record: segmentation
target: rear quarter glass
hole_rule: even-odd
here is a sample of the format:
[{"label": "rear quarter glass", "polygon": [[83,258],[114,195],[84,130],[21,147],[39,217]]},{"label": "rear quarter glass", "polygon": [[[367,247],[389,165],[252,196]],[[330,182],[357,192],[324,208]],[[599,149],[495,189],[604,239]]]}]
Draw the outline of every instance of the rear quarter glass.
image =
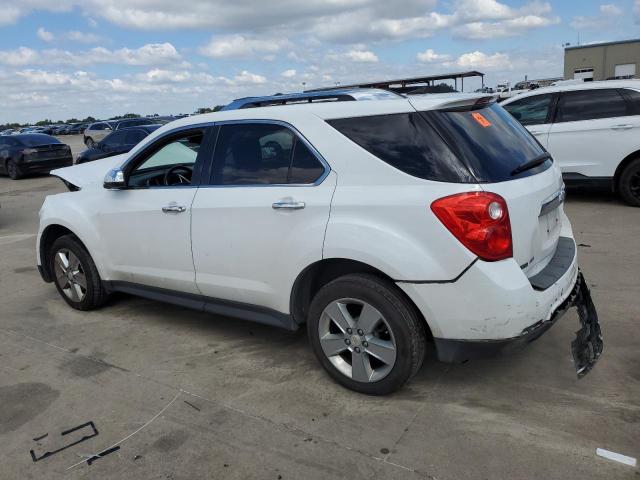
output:
[{"label": "rear quarter glass", "polygon": [[496,183],[534,175],[546,170],[551,166],[552,161],[548,160],[538,166],[515,175],[510,175],[517,167],[542,154],[546,151],[535,138],[515,119],[496,103],[483,108],[462,110],[437,110],[420,112],[423,116],[441,136],[479,182],[484,183]]},{"label": "rear quarter glass", "polygon": [[422,179],[453,183],[476,183],[475,178],[470,174],[469,170],[436,131],[419,112],[344,118],[327,121],[332,127],[374,156],[403,172]]}]

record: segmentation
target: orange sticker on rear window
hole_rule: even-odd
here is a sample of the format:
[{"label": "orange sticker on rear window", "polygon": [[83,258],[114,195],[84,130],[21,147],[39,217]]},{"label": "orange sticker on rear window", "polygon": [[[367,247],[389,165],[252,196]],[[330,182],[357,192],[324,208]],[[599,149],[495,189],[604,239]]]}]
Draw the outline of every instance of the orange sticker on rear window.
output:
[{"label": "orange sticker on rear window", "polygon": [[477,112],[474,112],[471,114],[475,121],[483,127],[486,128],[492,125],[490,121],[485,118],[482,114]]}]

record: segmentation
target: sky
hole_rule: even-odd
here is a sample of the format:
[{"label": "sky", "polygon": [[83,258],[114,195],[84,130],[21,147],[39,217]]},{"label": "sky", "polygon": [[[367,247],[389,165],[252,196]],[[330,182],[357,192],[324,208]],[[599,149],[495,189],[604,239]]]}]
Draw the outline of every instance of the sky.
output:
[{"label": "sky", "polygon": [[[225,104],[237,97],[299,91],[315,87],[466,70],[479,70],[486,73],[485,82],[489,87],[505,81],[563,76],[563,45],[640,38],[640,0],[593,1],[589,0],[517,1],[475,0],[133,0],[0,0],[0,122],[33,122],[46,118],[54,120],[89,116],[104,118],[130,112],[161,115],[193,112],[197,108]],[[479,81],[467,80],[465,90],[480,88]]]}]

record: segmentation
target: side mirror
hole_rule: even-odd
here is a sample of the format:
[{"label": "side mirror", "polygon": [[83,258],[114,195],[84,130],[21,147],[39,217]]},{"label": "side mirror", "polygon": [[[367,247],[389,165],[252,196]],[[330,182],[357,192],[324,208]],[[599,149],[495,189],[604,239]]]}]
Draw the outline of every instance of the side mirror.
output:
[{"label": "side mirror", "polygon": [[126,182],[124,176],[124,172],[120,168],[116,168],[109,171],[105,176],[103,186],[106,189],[122,189],[126,187]]}]

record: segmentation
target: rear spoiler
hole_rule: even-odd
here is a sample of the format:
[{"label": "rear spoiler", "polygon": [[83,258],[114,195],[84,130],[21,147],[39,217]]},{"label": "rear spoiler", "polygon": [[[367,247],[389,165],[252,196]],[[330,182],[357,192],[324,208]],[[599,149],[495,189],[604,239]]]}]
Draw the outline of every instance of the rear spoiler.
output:
[{"label": "rear spoiler", "polygon": [[456,100],[454,101],[445,103],[435,108],[434,110],[454,111],[469,110],[473,110],[486,107],[496,102],[497,98],[494,96],[483,96],[480,97]]}]

